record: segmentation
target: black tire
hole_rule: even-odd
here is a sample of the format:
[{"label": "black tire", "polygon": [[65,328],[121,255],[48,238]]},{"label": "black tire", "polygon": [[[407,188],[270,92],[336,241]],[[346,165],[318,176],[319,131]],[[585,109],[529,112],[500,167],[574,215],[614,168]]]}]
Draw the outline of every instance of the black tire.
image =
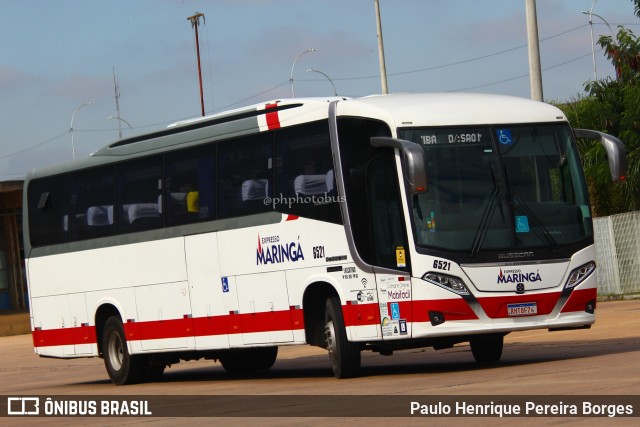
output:
[{"label": "black tire", "polygon": [[105,323],[103,330],[102,343],[102,352],[105,365],[108,374],[113,383],[117,385],[133,384],[148,380],[157,380],[162,376],[165,366],[161,365],[150,364],[148,356],[144,355],[133,355],[129,354],[123,326],[121,319],[117,316],[111,316]]},{"label": "black tire", "polygon": [[149,382],[153,382],[158,381],[162,378],[166,365],[164,364],[154,364],[150,362],[146,364],[144,376],[143,375],[142,381]]},{"label": "black tire", "polygon": [[473,339],[470,341],[471,351],[476,362],[482,364],[490,364],[497,363],[500,359],[502,354],[504,342],[504,336],[500,334],[493,334],[489,335],[483,335]]},{"label": "black tire", "polygon": [[230,373],[238,373],[271,369],[277,358],[278,346],[272,347],[262,347],[256,348],[231,350],[220,356],[219,360],[225,370]]},{"label": "black tire", "polygon": [[353,377],[358,375],[361,367],[361,350],[359,344],[348,341],[340,301],[338,297],[332,297],[327,300],[325,312],[325,336],[326,346],[334,376],[339,379]]}]

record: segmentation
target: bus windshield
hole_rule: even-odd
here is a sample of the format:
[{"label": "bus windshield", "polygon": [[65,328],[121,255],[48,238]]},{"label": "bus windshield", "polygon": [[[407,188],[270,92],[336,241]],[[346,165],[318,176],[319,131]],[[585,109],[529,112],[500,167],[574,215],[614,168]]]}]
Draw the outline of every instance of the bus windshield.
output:
[{"label": "bus windshield", "polygon": [[556,251],[564,245],[574,244],[592,236],[591,217],[580,163],[569,126],[565,125],[516,125],[452,128],[416,128],[399,130],[399,137],[419,144],[424,148],[428,182],[428,191],[413,196],[414,235],[417,245],[442,251],[465,252],[471,257],[485,251],[521,250],[531,248],[548,248]]}]

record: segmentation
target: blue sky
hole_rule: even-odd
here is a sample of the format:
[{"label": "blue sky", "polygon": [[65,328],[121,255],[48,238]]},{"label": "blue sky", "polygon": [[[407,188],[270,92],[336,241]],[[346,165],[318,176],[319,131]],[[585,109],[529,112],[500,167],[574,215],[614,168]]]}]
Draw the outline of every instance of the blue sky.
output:
[{"label": "blue sky", "polygon": [[[74,139],[77,157],[85,156],[118,138],[118,121],[107,117],[116,115],[113,78],[114,68],[120,87],[120,116],[132,125],[133,131],[123,124],[124,137],[159,129],[175,121],[200,115],[194,35],[187,17],[197,11],[205,14],[206,22],[200,28],[200,37],[206,113],[214,113],[251,104],[291,96],[289,78],[294,58],[308,48],[318,49],[301,57],[294,70],[295,92],[297,97],[333,95],[331,84],[322,74],[305,72],[312,67],[331,77],[340,95],[359,97],[380,92],[380,84],[374,8],[374,0],[0,0],[0,50],[0,180],[21,179],[31,168],[71,159],[70,119],[75,109],[89,99],[94,103],[79,110],[74,121]],[[524,0],[380,0],[388,77],[390,92],[475,91],[530,97]],[[588,17],[580,12],[590,8],[594,0],[537,0],[544,97],[550,101],[568,100],[583,92],[584,83],[594,78]],[[631,0],[598,0],[593,10],[610,24],[614,32],[620,23],[640,34]],[[614,72],[601,51],[596,53],[596,67],[600,79]],[[594,17],[594,37],[611,32],[601,19]]]}]

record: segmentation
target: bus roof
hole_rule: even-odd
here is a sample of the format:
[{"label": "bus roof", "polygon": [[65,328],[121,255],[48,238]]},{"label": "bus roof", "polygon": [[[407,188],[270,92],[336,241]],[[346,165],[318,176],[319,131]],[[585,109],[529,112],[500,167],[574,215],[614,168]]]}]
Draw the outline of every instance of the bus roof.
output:
[{"label": "bus roof", "polygon": [[427,94],[406,94],[378,95],[348,100],[338,105],[338,115],[371,117],[389,122],[393,129],[406,126],[451,126],[555,122],[567,120],[563,112],[552,105],[523,98],[503,95],[468,93],[431,93]]},{"label": "bus roof", "polygon": [[135,136],[117,141],[96,151],[88,157],[38,169],[28,174],[27,179],[95,166],[117,160],[122,160],[172,148],[183,147],[295,125],[317,120],[327,119],[329,102],[338,101],[337,116],[365,117],[388,122],[393,132],[400,127],[431,126],[454,126],[523,123],[536,123],[566,121],[564,114],[557,108],[547,104],[517,97],[487,94],[451,93],[408,94],[375,95],[359,98],[332,97],[322,98],[299,98],[275,100],[207,116],[175,122],[162,130]]}]

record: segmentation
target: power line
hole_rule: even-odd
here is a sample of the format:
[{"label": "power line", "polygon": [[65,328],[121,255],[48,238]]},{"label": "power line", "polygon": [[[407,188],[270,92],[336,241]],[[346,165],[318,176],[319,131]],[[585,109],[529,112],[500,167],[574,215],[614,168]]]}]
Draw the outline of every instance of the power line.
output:
[{"label": "power line", "polygon": [[50,143],[59,138],[68,134],[69,132],[70,131],[66,131],[53,137],[43,142],[27,148],[11,153],[1,156],[0,155],[0,160],[1,160],[32,150],[40,147]]},{"label": "power line", "polygon": [[286,81],[261,92],[251,96],[227,105],[220,107],[215,110],[216,111],[224,110],[235,105],[244,103],[244,102],[260,96],[267,93],[277,89],[285,85],[291,84],[289,80]]},{"label": "power line", "polygon": [[[529,73],[528,73],[496,81],[474,86],[467,87],[459,89],[450,90],[446,92],[458,92],[477,89],[504,83],[528,77]],[[589,53],[551,66],[546,67],[541,71],[545,71],[553,69],[584,58],[592,55]],[[599,50],[602,51],[602,49]]]},{"label": "power line", "polygon": [[[398,76],[428,71],[459,65],[492,57],[511,52],[528,46],[524,44],[521,45],[472,58],[415,70],[387,74],[390,76]],[[218,108],[213,111],[220,111],[247,101],[275,90],[290,83],[287,81],[250,96]],[[459,89],[450,90],[447,92],[455,92],[476,89],[500,84],[527,77],[528,73],[505,79]],[[32,150],[47,144],[55,140],[68,133],[67,131],[43,142],[22,150],[0,156],[1,160]],[[590,24],[584,24],[579,26],[563,31],[541,39],[541,41],[546,41],[588,26]],[[380,77],[377,75],[368,76],[333,78],[333,80],[338,81],[358,80],[376,78]],[[586,54],[543,69],[545,71],[576,61],[590,55]],[[140,126],[135,126],[134,129],[139,129],[155,127],[166,125],[175,121],[170,121]],[[114,129],[94,129],[78,130],[74,129],[74,132],[84,132],[88,133],[105,132],[110,132]],[[636,23],[629,24],[617,24],[620,25],[640,25]]]},{"label": "power line", "polygon": [[[435,70],[464,64],[493,57],[521,49],[526,48],[528,44],[523,44],[514,47],[498,51],[484,55],[472,58],[434,66],[413,70],[404,71],[402,72],[388,73],[388,76],[399,76]],[[566,34],[588,26],[590,24],[583,24],[581,25],[544,38],[541,38],[540,41],[546,41]],[[355,80],[379,78],[379,75],[372,75],[370,76],[360,76],[340,78],[335,78],[332,80],[339,81]]]}]

